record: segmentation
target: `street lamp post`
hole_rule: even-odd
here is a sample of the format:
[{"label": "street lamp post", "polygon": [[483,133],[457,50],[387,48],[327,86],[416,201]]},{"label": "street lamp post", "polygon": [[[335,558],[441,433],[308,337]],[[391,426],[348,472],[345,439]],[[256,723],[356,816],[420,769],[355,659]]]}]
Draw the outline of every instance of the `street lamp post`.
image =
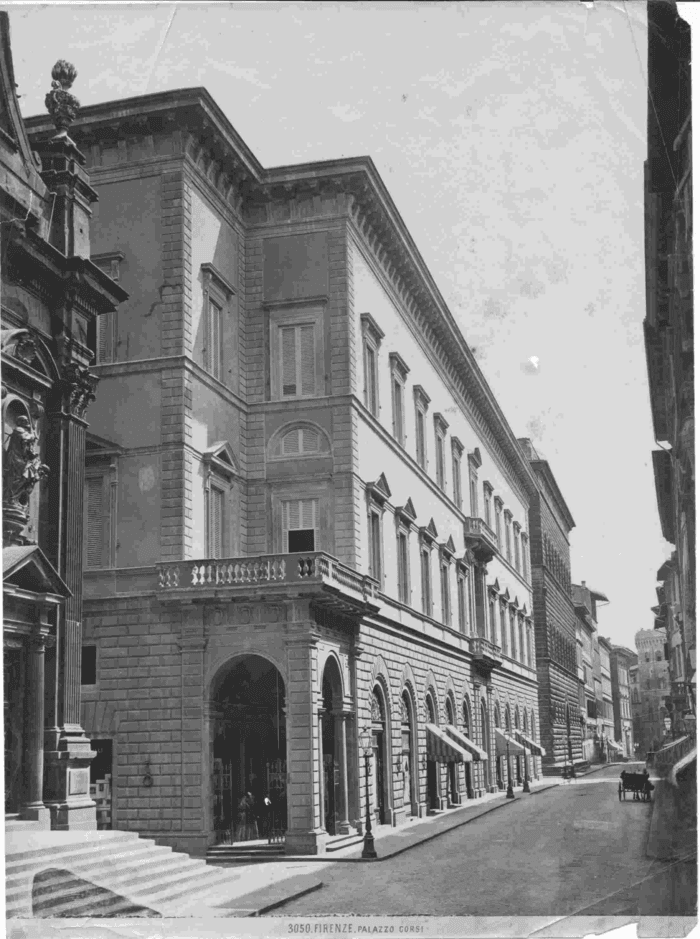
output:
[{"label": "street lamp post", "polygon": [[366,804],[365,831],[363,847],[361,857],[364,859],[377,859],[377,854],[374,845],[374,841],[372,830],[370,810],[369,787],[370,757],[372,750],[372,735],[370,729],[366,727],[362,732],[360,740],[365,762],[365,788]]},{"label": "street lamp post", "polygon": [[508,782],[506,794],[506,799],[514,799],[515,797],[512,784],[511,766],[510,762],[509,749],[509,736],[506,734],[507,758]]}]

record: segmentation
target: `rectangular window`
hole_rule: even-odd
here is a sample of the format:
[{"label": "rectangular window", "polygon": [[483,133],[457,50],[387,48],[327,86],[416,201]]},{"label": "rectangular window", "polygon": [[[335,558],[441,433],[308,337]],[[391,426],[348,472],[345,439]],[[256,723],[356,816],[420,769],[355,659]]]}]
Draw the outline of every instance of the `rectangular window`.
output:
[{"label": "rectangular window", "polygon": [[529,583],[530,580],[530,570],[529,553],[528,538],[524,532],[521,536],[522,567],[522,574]]},{"label": "rectangular window", "polygon": [[224,558],[225,530],[225,494],[223,490],[215,486],[210,486],[209,495],[209,558]]},{"label": "rectangular window", "polygon": [[510,564],[512,560],[511,531],[511,524],[512,516],[507,510],[505,513],[505,539],[506,559]]},{"label": "rectangular window", "polygon": [[221,381],[223,372],[222,323],[222,308],[209,298],[208,307],[208,359],[207,364],[208,370],[212,376]]},{"label": "rectangular window", "polygon": [[393,434],[395,439],[403,446],[405,441],[404,424],[404,402],[403,398],[404,392],[404,385],[395,375],[392,379],[392,396],[393,418]]},{"label": "rectangular window", "polygon": [[510,654],[513,659],[518,659],[518,654],[516,634],[515,614],[513,610],[509,610],[510,628],[510,635],[511,645]]},{"label": "rectangular window", "polygon": [[525,663],[526,659],[526,648],[524,638],[524,627],[523,620],[519,616],[518,621],[519,656],[521,662]]},{"label": "rectangular window", "polygon": [[436,465],[436,481],[438,486],[444,491],[446,486],[445,461],[444,445],[445,439],[444,434],[440,428],[436,426],[435,431]]},{"label": "rectangular window", "polygon": [[501,647],[504,654],[508,653],[507,625],[506,618],[506,611],[505,606],[501,603],[500,610],[500,619],[501,641]]},{"label": "rectangular window", "polygon": [[316,390],[315,335],[315,326],[311,324],[280,327],[279,358],[279,365],[281,377],[282,398],[314,395]]},{"label": "rectangular window", "polygon": [[432,610],[430,549],[424,547],[421,551],[421,583],[422,605],[423,612],[430,617]]},{"label": "rectangular window", "polygon": [[458,572],[457,577],[458,618],[459,631],[464,634],[468,633],[467,599],[466,580],[466,575]]},{"label": "rectangular window", "polygon": [[107,510],[106,501],[104,495],[104,480],[102,476],[86,477],[84,486],[85,520],[85,565],[87,569],[100,568],[104,566],[104,548],[105,518]]},{"label": "rectangular window", "polygon": [[426,446],[425,423],[425,412],[417,404],[416,409],[416,456],[418,464],[424,469],[426,468]]},{"label": "rectangular window", "polygon": [[471,516],[475,518],[479,517],[478,485],[476,476],[470,473],[470,506]]},{"label": "rectangular window", "polygon": [[399,530],[397,537],[398,575],[398,593],[399,599],[402,603],[409,604],[410,599],[408,536],[405,532]]},{"label": "rectangular window", "polygon": [[502,524],[502,513],[503,505],[501,500],[497,497],[495,500],[495,530],[497,541],[498,549],[501,554],[503,549]]},{"label": "rectangular window", "polygon": [[377,353],[375,349],[369,342],[365,342],[365,404],[369,411],[376,417],[378,416],[378,376]]},{"label": "rectangular window", "polygon": [[97,673],[96,668],[96,657],[97,647],[94,645],[83,645],[81,657],[81,685],[95,685]]},{"label": "rectangular window", "polygon": [[484,502],[484,520],[487,526],[490,528],[492,527],[492,488],[488,482],[484,482],[483,486]]},{"label": "rectangular window", "polygon": [[462,509],[462,462],[458,453],[454,449],[452,452],[452,484],[454,492],[454,503],[458,508]]},{"label": "rectangular window", "polygon": [[442,611],[442,620],[445,625],[451,625],[451,611],[450,594],[449,571],[449,564],[443,561],[440,566],[441,593]]},{"label": "rectangular window", "polygon": [[496,601],[492,596],[489,600],[490,628],[491,641],[495,644],[497,644],[497,633],[496,610]]},{"label": "rectangular window", "polygon": [[513,525],[513,537],[514,559],[514,564],[516,571],[520,572],[521,568],[520,563],[520,529],[516,522]]},{"label": "rectangular window", "polygon": [[318,550],[319,506],[318,499],[294,500],[283,502],[283,516],[284,538],[288,553],[313,552]]},{"label": "rectangular window", "polygon": [[382,521],[380,513],[375,511],[370,511],[369,516],[369,537],[370,559],[370,575],[382,584],[382,530],[381,525]]}]

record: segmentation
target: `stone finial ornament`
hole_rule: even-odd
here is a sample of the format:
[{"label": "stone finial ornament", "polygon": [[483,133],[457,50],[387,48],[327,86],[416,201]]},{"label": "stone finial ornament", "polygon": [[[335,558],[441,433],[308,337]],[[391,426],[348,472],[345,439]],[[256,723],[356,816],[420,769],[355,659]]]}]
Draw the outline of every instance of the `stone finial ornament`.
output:
[{"label": "stone finial ornament", "polygon": [[58,132],[65,132],[76,117],[80,104],[79,100],[68,91],[78,74],[76,68],[70,63],[64,60],[58,60],[51,71],[52,80],[52,90],[45,96],[45,104]]}]

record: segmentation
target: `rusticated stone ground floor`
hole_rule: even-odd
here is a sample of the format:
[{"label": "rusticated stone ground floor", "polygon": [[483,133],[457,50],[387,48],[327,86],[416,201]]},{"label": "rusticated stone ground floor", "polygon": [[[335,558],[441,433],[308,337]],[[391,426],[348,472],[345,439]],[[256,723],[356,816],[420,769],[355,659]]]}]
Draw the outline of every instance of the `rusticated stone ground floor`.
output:
[{"label": "rusticated stone ground floor", "polygon": [[345,604],[271,592],[244,600],[151,595],[87,600],[84,623],[84,662],[95,656],[94,672],[82,686],[82,722],[111,778],[113,828],[137,831],[198,856],[214,843],[284,835],[289,853],[323,853],[328,839],[362,826],[368,792],[374,824],[394,825],[506,786],[509,778],[515,787],[540,774],[540,757],[516,742],[518,732],[538,741],[536,673],[510,662],[479,658],[469,637],[442,630],[441,637],[423,635],[367,606],[360,614]]}]

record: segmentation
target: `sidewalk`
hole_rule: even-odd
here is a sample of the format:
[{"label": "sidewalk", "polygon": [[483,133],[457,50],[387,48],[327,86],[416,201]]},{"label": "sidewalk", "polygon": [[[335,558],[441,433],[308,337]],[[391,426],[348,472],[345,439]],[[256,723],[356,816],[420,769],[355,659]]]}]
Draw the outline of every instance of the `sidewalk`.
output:
[{"label": "sidewalk", "polygon": [[[268,913],[287,902],[321,888],[324,884],[319,875],[328,865],[339,862],[372,864],[392,858],[496,810],[510,806],[522,799],[528,799],[561,784],[558,779],[542,779],[531,783],[531,792],[528,796],[517,789],[515,800],[506,799],[504,791],[486,795],[476,800],[471,800],[463,807],[447,810],[442,814],[408,823],[398,828],[383,825],[374,830],[375,846],[378,856],[377,861],[362,861],[362,843],[353,844],[336,852],[313,856],[284,856],[264,864],[246,864],[226,865],[241,870],[242,875],[235,896],[220,909],[219,915],[235,917],[258,916]],[[256,888],[255,880],[269,879],[276,881]]]}]

